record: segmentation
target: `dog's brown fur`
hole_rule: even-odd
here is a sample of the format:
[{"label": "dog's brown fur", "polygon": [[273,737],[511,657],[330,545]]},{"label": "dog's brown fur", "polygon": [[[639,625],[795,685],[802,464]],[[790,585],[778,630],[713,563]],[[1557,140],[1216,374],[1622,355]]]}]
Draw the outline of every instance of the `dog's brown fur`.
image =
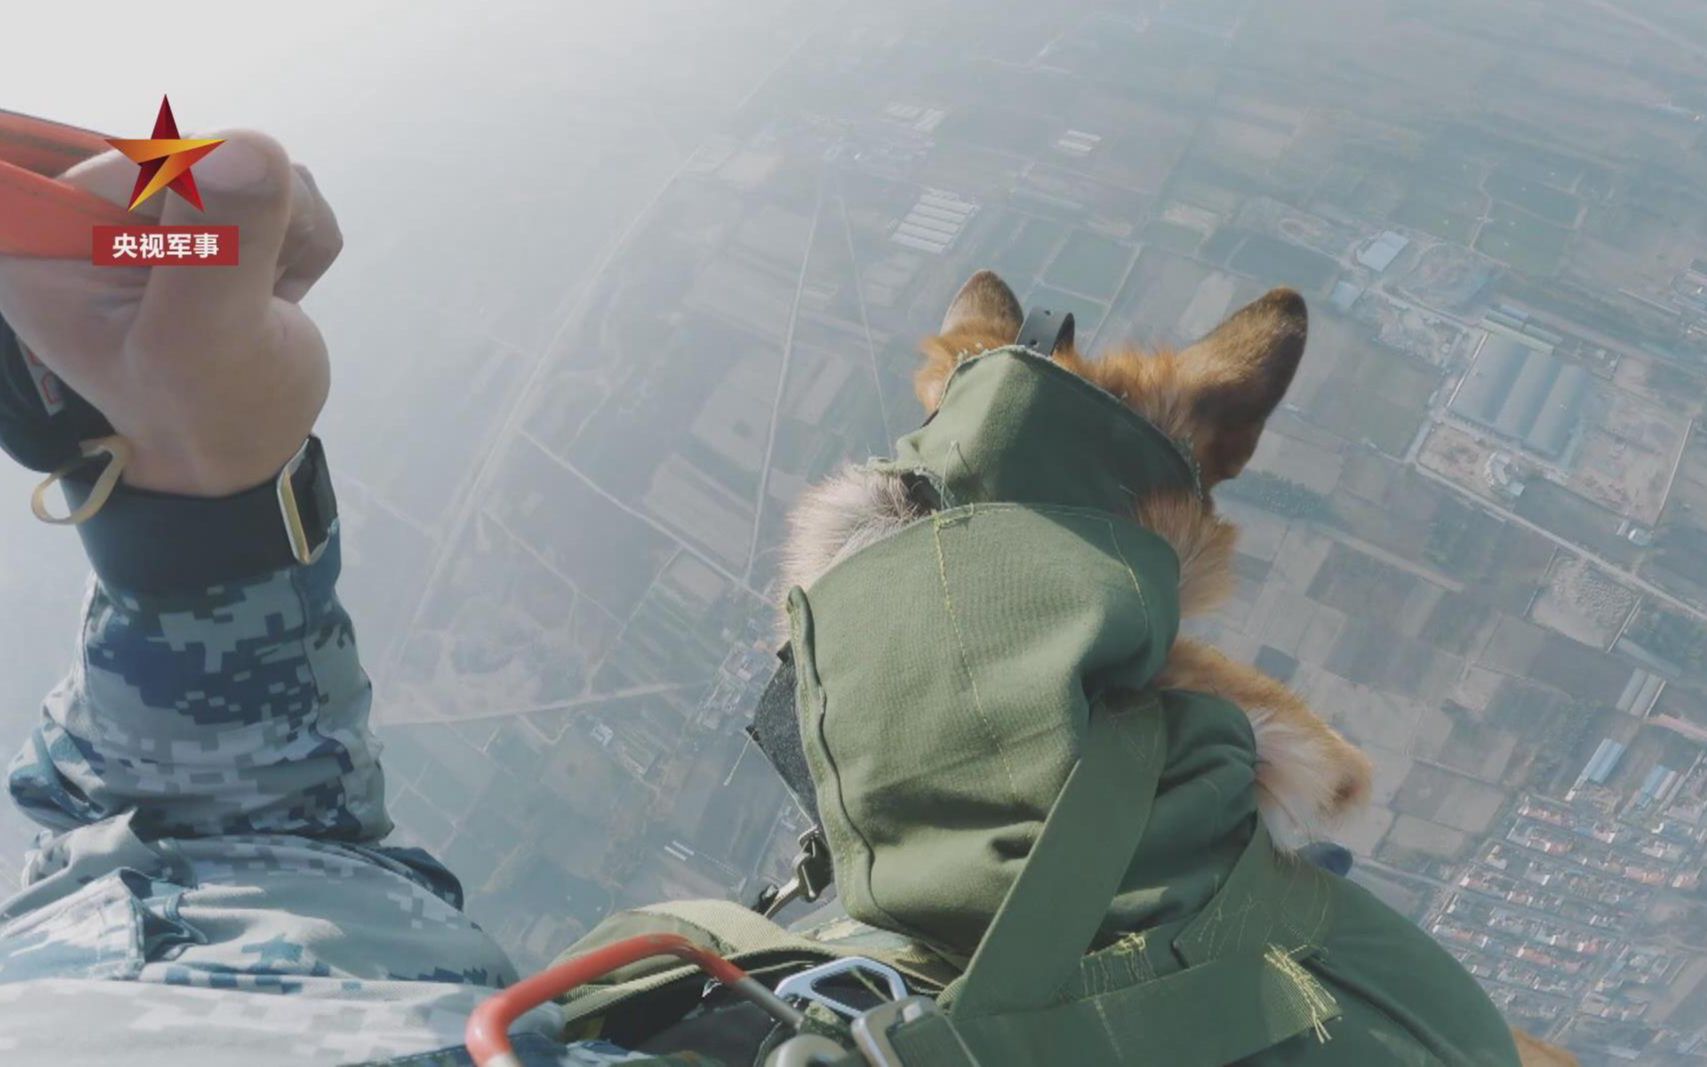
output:
[{"label": "dog's brown fur", "polygon": [[1579,1060],[1569,1051],[1542,1041],[1520,1030],[1512,1030],[1522,1067],[1579,1067]]},{"label": "dog's brown fur", "polygon": [[[1092,361],[1071,347],[1054,355],[1059,364],[1118,397],[1192,452],[1205,490],[1240,473],[1253,454],[1265,422],[1287,391],[1304,350],[1308,318],[1302,297],[1290,290],[1277,288],[1231,317],[1208,337],[1182,351],[1121,348]],[[1373,770],[1367,757],[1318,716],[1288,687],[1198,641],[1178,639],[1157,682],[1164,687],[1218,694],[1247,712],[1257,741],[1258,785],[1265,813],[1306,829],[1333,822],[1367,802]],[[804,587],[841,557],[919,517],[898,487],[880,475],[852,469],[806,493],[794,515],[784,579]],[[1215,514],[1210,497],[1163,489],[1137,501],[1134,518],[1172,545],[1181,561],[1181,614],[1200,615],[1220,604],[1230,591],[1236,528]],[[1023,311],[1009,287],[990,271],[980,271],[969,280],[951,304],[939,335],[925,340],[914,389],[927,411],[935,410],[953,369],[970,356],[1011,343],[1021,325]],[[1522,1062],[1529,1067],[1567,1067],[1577,1062],[1569,1053],[1514,1030]]]}]

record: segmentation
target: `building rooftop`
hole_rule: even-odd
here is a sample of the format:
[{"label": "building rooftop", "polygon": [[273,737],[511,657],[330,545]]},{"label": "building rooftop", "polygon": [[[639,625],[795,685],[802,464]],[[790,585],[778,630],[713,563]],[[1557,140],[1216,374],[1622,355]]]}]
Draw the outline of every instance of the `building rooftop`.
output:
[{"label": "building rooftop", "polygon": [[1364,293],[1363,288],[1343,280],[1336,283],[1330,296],[1330,303],[1340,311],[1349,313],[1356,302]]},{"label": "building rooftop", "polygon": [[1556,459],[1564,453],[1579,419],[1590,382],[1588,372],[1580,366],[1564,362],[1551,354],[1498,333],[1491,333],[1483,343],[1470,370],[1451,401],[1450,408],[1457,415],[1478,422],[1544,456]]},{"label": "building rooftop", "polygon": [[1393,231],[1385,231],[1367,247],[1358,253],[1357,258],[1359,263],[1379,273],[1385,271],[1397,257],[1410,243],[1409,239]]},{"label": "building rooftop", "polygon": [[1624,752],[1626,746],[1609,738],[1604,738],[1597,748],[1594,754],[1582,770],[1582,778],[1599,784],[1603,783],[1616,766]]}]

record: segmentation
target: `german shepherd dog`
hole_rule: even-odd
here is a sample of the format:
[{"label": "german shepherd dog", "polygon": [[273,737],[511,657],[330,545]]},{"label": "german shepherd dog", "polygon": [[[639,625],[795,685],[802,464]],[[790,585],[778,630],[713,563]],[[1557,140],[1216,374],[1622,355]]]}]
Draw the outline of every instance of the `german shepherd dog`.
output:
[{"label": "german shepherd dog", "polygon": [[[1163,489],[1137,499],[1134,518],[1169,543],[1180,560],[1181,615],[1204,615],[1222,602],[1233,587],[1232,564],[1237,528],[1216,514],[1208,489],[1240,473],[1252,456],[1267,419],[1282,401],[1304,353],[1307,330],[1306,302],[1292,289],[1275,289],[1234,314],[1203,340],[1179,351],[1120,348],[1092,361],[1069,345],[1052,356],[1058,364],[1116,396],[1194,454],[1204,494]],[[1256,740],[1258,801],[1270,825],[1315,829],[1332,825],[1365,804],[1371,794],[1370,760],[1285,685],[1199,641],[1181,637],[1173,646],[1157,686],[1219,695],[1246,711]],[[899,476],[852,467],[807,491],[791,515],[791,534],[785,551],[784,582],[804,588],[840,560],[922,516]],[[1022,324],[1023,310],[1010,287],[991,271],[979,271],[962,287],[947,311],[938,335],[925,339],[914,389],[927,412],[935,411],[951,373],[970,355],[1011,344]],[[1563,1067],[1577,1062],[1569,1053],[1517,1032],[1522,1061],[1531,1067]]]}]

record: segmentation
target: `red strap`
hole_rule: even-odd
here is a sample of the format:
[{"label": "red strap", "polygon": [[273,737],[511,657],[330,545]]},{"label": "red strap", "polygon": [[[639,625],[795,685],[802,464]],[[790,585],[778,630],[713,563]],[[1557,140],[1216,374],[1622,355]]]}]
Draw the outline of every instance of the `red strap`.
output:
[{"label": "red strap", "polygon": [[122,207],[55,180],[66,169],[109,148],[104,138],[93,132],[0,109],[0,255],[69,259],[88,257],[92,251],[92,226],[133,224],[136,220]]},{"label": "red strap", "polygon": [[466,1026],[465,1043],[476,1064],[486,1067],[515,1063],[507,1033],[509,1026],[525,1012],[619,968],[658,955],[672,955],[695,963],[725,986],[735,988],[752,983],[738,966],[677,934],[647,934],[615,942],[572,959],[515,984],[483,1001],[471,1016]]}]

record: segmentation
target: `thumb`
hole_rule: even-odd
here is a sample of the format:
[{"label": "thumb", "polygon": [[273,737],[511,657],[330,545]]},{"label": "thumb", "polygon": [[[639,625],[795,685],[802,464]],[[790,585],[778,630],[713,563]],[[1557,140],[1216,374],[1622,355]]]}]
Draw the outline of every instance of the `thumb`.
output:
[{"label": "thumb", "polygon": [[277,142],[258,132],[242,130],[213,134],[225,141],[191,169],[206,210],[200,210],[170,190],[160,219],[163,225],[196,226],[236,226],[240,261],[234,266],[173,266],[152,269],[136,323],[139,335],[168,348],[192,347],[220,352],[245,344],[266,320],[272,298],[280,253],[290,218],[293,177],[289,156]]}]

